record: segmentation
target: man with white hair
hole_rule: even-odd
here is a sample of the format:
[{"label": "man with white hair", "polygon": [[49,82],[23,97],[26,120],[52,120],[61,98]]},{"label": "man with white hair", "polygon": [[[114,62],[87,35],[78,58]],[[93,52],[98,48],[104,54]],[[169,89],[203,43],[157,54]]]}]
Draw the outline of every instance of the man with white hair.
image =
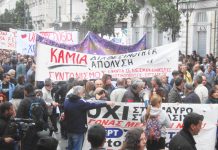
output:
[{"label": "man with white hair", "polygon": [[66,124],[66,128],[68,135],[68,150],[82,150],[85,134],[87,130],[87,111],[93,109],[102,107],[106,107],[108,105],[112,106],[114,103],[110,101],[103,101],[99,100],[95,101],[87,101],[82,98],[85,96],[85,91],[84,87],[80,86],[76,86],[72,89],[74,89],[67,97],[64,103],[64,115]]},{"label": "man with white hair", "polygon": [[141,102],[143,101],[141,97],[140,98],[140,93],[143,89],[145,85],[145,84],[141,79],[135,78],[136,79],[132,79],[131,85],[124,94],[122,101],[123,102]]}]

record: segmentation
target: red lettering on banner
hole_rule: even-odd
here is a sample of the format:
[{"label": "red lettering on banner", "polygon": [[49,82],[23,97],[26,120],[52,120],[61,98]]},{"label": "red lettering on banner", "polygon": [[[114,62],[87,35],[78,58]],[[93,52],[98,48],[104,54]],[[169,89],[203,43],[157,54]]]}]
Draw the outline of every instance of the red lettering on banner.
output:
[{"label": "red lettering on banner", "polygon": [[0,31],[0,35],[7,35],[7,32],[3,31]]},{"label": "red lettering on banner", "polygon": [[132,122],[130,121],[126,123],[125,127],[129,128],[128,127],[130,128],[131,127],[139,127],[143,126],[143,124],[138,122]]},{"label": "red lettering on banner", "polygon": [[0,40],[3,41],[4,40],[5,42],[5,37],[4,36],[0,36]]},{"label": "red lettering on banner", "polygon": [[88,122],[88,124],[92,125],[98,123],[104,126],[108,126],[121,127],[123,122],[124,121],[113,120],[99,119],[98,120],[90,118]]},{"label": "red lettering on banner", "polygon": [[36,38],[36,34],[34,32],[30,32],[28,38],[29,36],[29,41],[31,42],[35,42]]},{"label": "red lettering on banner", "polygon": [[58,49],[51,48],[50,62],[59,63],[69,63],[81,65],[80,64],[86,65],[87,63],[87,55],[80,54],[78,53],[66,52],[63,50],[57,51]]},{"label": "red lettering on banner", "polygon": [[183,129],[183,123],[178,123],[176,127],[177,128],[181,129],[182,127]]}]

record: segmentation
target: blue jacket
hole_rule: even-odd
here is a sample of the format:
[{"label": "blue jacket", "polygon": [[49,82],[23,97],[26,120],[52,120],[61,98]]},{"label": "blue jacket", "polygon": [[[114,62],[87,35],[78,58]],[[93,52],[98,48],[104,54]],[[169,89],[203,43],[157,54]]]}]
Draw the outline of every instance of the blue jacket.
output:
[{"label": "blue jacket", "polygon": [[[13,83],[9,82],[9,100],[13,99],[12,98],[15,87],[15,85]],[[0,84],[0,93],[2,90],[2,81]]]},{"label": "blue jacket", "polygon": [[87,112],[88,110],[107,106],[106,101],[87,101],[83,99],[78,96],[70,94],[72,95],[67,96],[69,97],[65,100],[64,105],[64,110],[65,118],[64,120],[66,124],[66,127],[67,133],[81,134],[86,132],[87,130]]}]

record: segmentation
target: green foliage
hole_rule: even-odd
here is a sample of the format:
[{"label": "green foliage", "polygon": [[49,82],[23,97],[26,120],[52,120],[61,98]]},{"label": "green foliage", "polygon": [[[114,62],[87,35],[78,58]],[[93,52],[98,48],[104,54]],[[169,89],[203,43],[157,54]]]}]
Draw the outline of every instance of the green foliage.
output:
[{"label": "green foliage", "polygon": [[[30,16],[29,12],[27,10],[29,9],[28,5],[24,3],[24,0],[21,0],[16,2],[16,8],[12,10],[10,10],[10,11],[6,9],[4,13],[5,14],[0,15],[0,22],[6,24],[10,25],[8,27],[8,28],[10,27],[24,29],[25,29],[28,25],[28,29],[32,29],[31,17]],[[27,23],[27,26],[26,25]]]},{"label": "green foliage", "polygon": [[121,0],[86,0],[88,9],[87,18],[86,16],[85,24],[87,28],[95,33],[101,33],[102,37],[104,35],[110,35],[114,34],[114,25],[122,20],[131,12],[136,16],[139,11],[139,7],[137,6],[133,0],[130,0],[130,1],[126,3]]},{"label": "green foliage", "polygon": [[149,0],[150,5],[154,8],[155,20],[156,18],[155,24],[159,31],[168,31],[168,29],[171,29],[172,33],[171,35],[172,37],[172,41],[175,41],[176,39],[176,34],[179,32],[180,28],[180,23],[181,25],[180,18],[180,14],[172,0]]}]

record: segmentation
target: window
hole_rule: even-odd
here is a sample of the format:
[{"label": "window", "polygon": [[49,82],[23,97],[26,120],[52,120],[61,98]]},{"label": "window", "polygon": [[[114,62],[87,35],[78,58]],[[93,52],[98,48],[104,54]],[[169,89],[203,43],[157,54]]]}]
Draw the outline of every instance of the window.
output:
[{"label": "window", "polygon": [[201,22],[207,22],[207,16],[206,12],[198,12],[196,17],[198,18],[196,18],[198,23]]}]

